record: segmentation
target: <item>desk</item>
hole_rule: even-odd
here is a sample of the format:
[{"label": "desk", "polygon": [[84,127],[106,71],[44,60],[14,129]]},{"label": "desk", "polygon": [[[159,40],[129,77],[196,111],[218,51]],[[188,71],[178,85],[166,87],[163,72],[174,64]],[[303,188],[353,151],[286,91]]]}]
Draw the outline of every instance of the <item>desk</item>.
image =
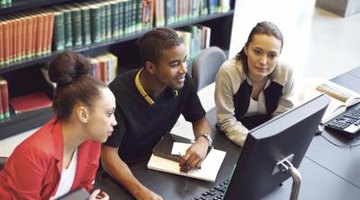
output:
[{"label": "desk", "polygon": [[[349,145],[350,142],[341,138],[337,137],[326,131],[323,131],[322,136],[315,136],[306,154],[307,158],[312,160],[324,168],[342,178],[352,184],[358,188],[360,188],[360,146],[351,148],[350,147],[342,148],[335,146],[331,144],[322,137],[324,137],[337,144],[344,145]],[[358,67],[334,78],[330,80],[341,85],[359,93],[360,93],[360,67]],[[360,143],[360,141],[353,144]]]},{"label": "desk", "polygon": [[[299,195],[299,199],[324,199],[328,200],[349,199],[358,199],[360,196],[360,147],[352,149],[343,149],[332,145],[320,136],[316,136],[313,140],[301,164],[299,169],[302,176],[302,184]],[[215,135],[214,144],[215,148],[226,151],[227,153],[219,172],[215,183],[208,182],[147,169],[146,165],[147,161],[131,167],[133,174],[147,187],[159,194],[165,199],[176,200],[190,199],[229,178],[242,148],[240,148],[225,137],[222,133],[218,132],[213,127],[213,132]],[[105,178],[96,181],[96,185],[108,193],[112,199],[134,199],[121,185],[116,183],[110,178]],[[285,200],[290,198],[292,180],[288,179],[283,185],[266,196],[263,199]],[[210,124],[215,128],[215,109],[211,109],[207,114]],[[360,83],[360,67],[358,71],[359,76],[351,75],[345,72],[344,76],[350,76]],[[325,131],[323,135],[336,141],[337,139]],[[334,81],[340,79],[345,80],[340,78],[335,78]],[[347,87],[349,86],[338,82]]]}]

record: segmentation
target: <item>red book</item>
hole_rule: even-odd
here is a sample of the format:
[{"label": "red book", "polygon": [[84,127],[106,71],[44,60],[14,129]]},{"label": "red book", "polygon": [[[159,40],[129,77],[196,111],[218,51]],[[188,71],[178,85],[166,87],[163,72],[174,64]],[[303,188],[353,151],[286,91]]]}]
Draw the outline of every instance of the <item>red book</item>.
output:
[{"label": "red book", "polygon": [[6,80],[1,77],[0,78],[0,85],[1,101],[3,114],[3,118],[5,119],[10,118],[9,105],[8,87],[8,84]]},{"label": "red book", "polygon": [[30,111],[37,110],[43,108],[50,107],[52,104],[52,102],[48,95],[47,95],[43,92],[36,92],[38,93],[34,93],[26,95],[10,98],[10,104],[14,110],[16,114]]}]

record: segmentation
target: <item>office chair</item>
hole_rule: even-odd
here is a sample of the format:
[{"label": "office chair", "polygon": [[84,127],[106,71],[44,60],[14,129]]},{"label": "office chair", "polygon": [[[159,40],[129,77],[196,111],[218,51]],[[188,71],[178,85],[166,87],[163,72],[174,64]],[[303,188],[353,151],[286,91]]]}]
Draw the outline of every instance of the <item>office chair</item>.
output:
[{"label": "office chair", "polygon": [[218,70],[222,64],[227,58],[223,50],[218,47],[214,46],[210,47],[202,50],[201,51],[195,58],[192,64],[192,77],[196,87],[198,91],[215,81],[216,73],[217,75]]},{"label": "office chair", "polygon": [[8,157],[0,157],[0,172],[2,170]]}]

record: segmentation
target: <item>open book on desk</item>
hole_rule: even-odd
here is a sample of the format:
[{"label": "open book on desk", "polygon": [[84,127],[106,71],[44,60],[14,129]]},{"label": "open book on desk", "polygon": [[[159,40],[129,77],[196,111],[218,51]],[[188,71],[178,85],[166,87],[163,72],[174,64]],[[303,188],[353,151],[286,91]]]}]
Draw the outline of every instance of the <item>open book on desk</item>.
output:
[{"label": "open book on desk", "polygon": [[158,144],[154,149],[153,153],[147,165],[149,169],[190,177],[208,181],[215,182],[218,172],[227,152],[211,148],[202,164],[201,169],[192,169],[186,173],[180,171],[179,160],[181,159],[181,155],[185,155],[186,150],[191,146],[191,143],[177,142],[171,137],[171,134],[167,134]]},{"label": "open book on desk", "polygon": [[225,157],[226,153],[227,152],[215,149],[211,149],[207,156],[203,162],[200,169],[192,169],[185,173],[180,171],[180,167],[178,162],[158,156],[152,154],[152,155],[147,165],[148,168],[154,170],[170,173],[178,175],[190,177],[211,182],[215,182],[218,172]]},{"label": "open book on desk", "polygon": [[324,93],[331,97],[331,101],[327,108],[321,121],[322,125],[323,124],[327,122],[333,118],[346,111],[347,108],[360,102],[360,94],[344,87],[336,83],[329,81],[324,81],[324,82],[318,85],[315,89],[320,92]]}]

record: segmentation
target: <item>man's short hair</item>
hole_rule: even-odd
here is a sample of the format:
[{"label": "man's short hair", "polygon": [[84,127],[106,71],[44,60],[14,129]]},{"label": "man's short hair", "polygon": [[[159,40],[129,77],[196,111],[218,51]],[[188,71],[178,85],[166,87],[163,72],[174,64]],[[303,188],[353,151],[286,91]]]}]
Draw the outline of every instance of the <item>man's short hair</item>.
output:
[{"label": "man's short hair", "polygon": [[143,65],[144,65],[146,61],[149,61],[153,63],[157,64],[159,60],[162,55],[162,51],[165,49],[168,49],[173,47],[178,46],[184,42],[179,37],[175,30],[167,27],[158,27],[160,28],[155,28],[145,34],[137,40],[137,44],[139,48],[139,52],[141,61]]}]

